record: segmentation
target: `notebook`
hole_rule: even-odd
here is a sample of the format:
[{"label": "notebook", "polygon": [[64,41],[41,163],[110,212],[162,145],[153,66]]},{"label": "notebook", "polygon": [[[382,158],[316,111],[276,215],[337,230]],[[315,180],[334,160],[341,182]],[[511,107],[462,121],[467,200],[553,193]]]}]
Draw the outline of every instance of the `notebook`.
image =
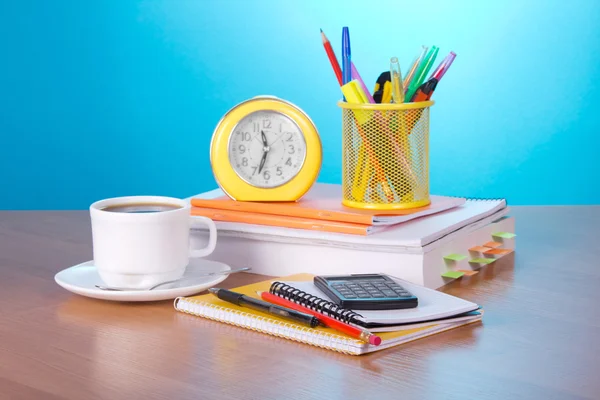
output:
[{"label": "notebook", "polygon": [[[325,221],[336,221],[356,224],[382,226],[398,224],[417,218],[443,211],[464,204],[465,199],[461,198],[431,195],[431,205],[418,208],[388,211],[356,209],[342,206],[342,185],[319,183],[315,183],[305,196],[296,202],[237,202],[224,195],[213,198],[208,198],[197,196],[191,199],[191,206],[199,208],[235,211],[239,214],[222,214],[221,220],[228,220],[226,216],[231,215],[231,222],[242,222],[257,223],[261,215],[274,215]],[[243,213],[248,213],[249,221],[241,221]],[[265,219],[265,225],[271,225],[272,219]],[[295,228],[299,227],[291,222],[289,223],[295,226],[281,225]],[[282,218],[281,222],[286,223]]]},{"label": "notebook", "polygon": [[222,221],[238,223],[242,223],[299,229],[303,229],[319,231],[358,235],[368,235],[380,231],[386,227],[382,226],[377,226],[338,221],[311,219],[313,218],[300,218],[291,216],[259,213],[252,212],[223,209],[192,207],[191,215],[208,217],[214,221]]},{"label": "notebook", "polygon": [[[420,252],[421,248],[442,238],[448,238],[454,233],[463,228],[475,229],[498,219],[509,213],[509,209],[504,199],[468,199],[461,205],[430,215],[425,218],[418,218],[395,225],[370,235],[354,235],[283,227],[244,223],[216,221],[219,235],[252,239],[292,243],[318,244],[336,247],[388,251],[405,251],[412,248]],[[188,200],[192,202],[196,199],[203,198],[217,198],[222,196],[223,192],[219,189],[194,196]],[[204,225],[195,225],[192,221],[192,230],[205,230]]]},{"label": "notebook", "polygon": [[[272,315],[263,313],[246,307],[241,307],[224,301],[211,294],[176,298],[174,304],[175,309],[180,312],[225,323],[247,329],[338,352],[353,355],[359,355],[377,351],[407,343],[411,341],[479,321],[481,317],[473,321],[461,321],[450,323],[437,323],[399,331],[385,332],[378,334],[382,340],[381,345],[375,346],[361,341],[326,327],[309,328]],[[262,282],[232,289],[237,292],[258,298],[257,291],[268,291],[274,280],[268,280]],[[293,282],[298,281],[312,281],[313,275],[307,274],[298,274],[285,277],[285,281]]]},{"label": "notebook", "polygon": [[409,309],[387,310],[362,310],[358,311],[346,310],[335,305],[328,296],[313,284],[312,280],[306,281],[283,281],[273,285],[272,294],[288,299],[312,309],[322,309],[334,318],[358,325],[373,331],[384,331],[388,327],[396,327],[401,330],[403,325],[435,321],[439,323],[447,318],[458,317],[467,319],[471,318],[475,319],[481,314],[479,305],[454,296],[400,279],[391,277],[418,298],[418,307]]}]

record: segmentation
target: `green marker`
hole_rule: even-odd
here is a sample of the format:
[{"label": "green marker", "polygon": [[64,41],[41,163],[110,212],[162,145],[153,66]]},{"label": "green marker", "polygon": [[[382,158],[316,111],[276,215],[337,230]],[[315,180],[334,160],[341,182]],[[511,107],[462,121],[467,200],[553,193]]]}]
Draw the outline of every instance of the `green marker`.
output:
[{"label": "green marker", "polygon": [[409,87],[405,97],[405,101],[410,102],[414,94],[424,81],[434,62],[437,56],[439,49],[437,46],[432,46],[431,48],[418,67],[413,79],[412,79]]}]

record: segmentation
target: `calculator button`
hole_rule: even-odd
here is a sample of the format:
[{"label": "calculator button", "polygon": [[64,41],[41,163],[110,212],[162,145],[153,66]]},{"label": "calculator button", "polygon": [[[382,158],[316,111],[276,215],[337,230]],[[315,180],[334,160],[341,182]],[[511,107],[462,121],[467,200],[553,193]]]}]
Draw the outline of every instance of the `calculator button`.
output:
[{"label": "calculator button", "polygon": [[361,298],[370,298],[371,296],[367,294],[358,294],[358,297]]},{"label": "calculator button", "polygon": [[347,299],[353,299],[357,298],[357,296],[353,294],[350,294],[343,296]]},{"label": "calculator button", "polygon": [[382,298],[387,297],[382,293],[375,293],[377,294],[373,294],[372,297],[375,298]]},{"label": "calculator button", "polygon": [[390,290],[382,290],[383,294],[387,296],[388,297],[396,297],[396,293],[394,291]]}]

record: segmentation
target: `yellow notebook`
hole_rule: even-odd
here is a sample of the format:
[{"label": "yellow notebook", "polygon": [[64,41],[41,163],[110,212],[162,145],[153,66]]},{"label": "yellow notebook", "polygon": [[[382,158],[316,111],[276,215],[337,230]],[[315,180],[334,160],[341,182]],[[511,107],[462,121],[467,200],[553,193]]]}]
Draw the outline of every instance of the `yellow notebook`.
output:
[{"label": "yellow notebook", "polygon": [[[374,346],[351,337],[330,328],[323,327],[311,328],[265,313],[260,312],[250,308],[237,306],[219,299],[211,294],[189,297],[180,297],[175,300],[174,305],[176,310],[182,312],[275,336],[343,353],[354,355],[364,354],[403,344],[424,337],[472,323],[480,321],[481,318],[469,321],[460,321],[452,323],[434,324],[413,329],[389,332],[377,332],[383,342],[378,346]],[[257,291],[268,291],[271,285],[275,280],[296,281],[312,281],[314,276],[309,274],[297,274],[277,279],[269,280],[232,289],[234,291],[258,298]]]}]

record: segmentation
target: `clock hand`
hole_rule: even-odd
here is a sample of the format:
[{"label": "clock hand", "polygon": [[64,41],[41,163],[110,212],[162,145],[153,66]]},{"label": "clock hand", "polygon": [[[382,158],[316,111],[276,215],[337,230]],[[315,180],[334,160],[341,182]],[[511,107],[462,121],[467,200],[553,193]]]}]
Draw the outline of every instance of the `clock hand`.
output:
[{"label": "clock hand", "polygon": [[264,146],[267,147],[269,146],[267,141],[266,134],[265,136],[264,131],[261,130],[261,135],[262,141]]},{"label": "clock hand", "polygon": [[263,168],[266,161],[266,158],[268,153],[269,152],[265,151],[261,159],[258,172],[260,174]]},{"label": "clock hand", "polygon": [[259,169],[258,173],[260,174],[265,164],[267,155],[270,150],[267,140],[266,136],[263,130],[261,130],[261,136],[263,144],[263,155],[260,162]]}]

